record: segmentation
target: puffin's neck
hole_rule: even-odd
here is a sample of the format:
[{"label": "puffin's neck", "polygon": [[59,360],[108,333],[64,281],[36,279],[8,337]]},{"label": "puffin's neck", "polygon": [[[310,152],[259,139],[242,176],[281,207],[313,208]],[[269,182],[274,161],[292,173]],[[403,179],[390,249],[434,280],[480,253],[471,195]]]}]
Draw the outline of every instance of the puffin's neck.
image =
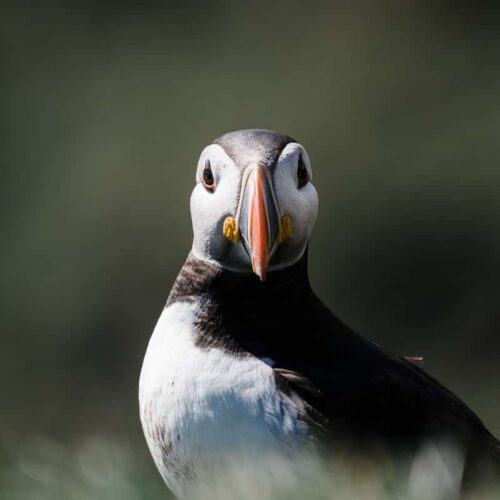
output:
[{"label": "puffin's neck", "polygon": [[207,300],[214,302],[234,303],[236,301],[245,306],[254,305],[252,306],[271,304],[279,302],[283,305],[289,301],[293,302],[311,293],[307,264],[307,249],[303,256],[294,264],[284,269],[268,272],[266,281],[262,282],[255,274],[237,272],[225,269],[208,261],[200,259],[190,253],[175,282],[167,302],[167,306],[176,302],[190,302]]},{"label": "puffin's neck", "polygon": [[285,341],[289,342],[296,333],[307,328],[309,314],[317,300],[310,287],[307,270],[307,250],[303,257],[295,264],[282,270],[269,272],[265,282],[261,282],[256,275],[248,273],[240,273],[224,269],[190,255],[178,276],[167,302],[167,307],[179,302],[192,305],[195,316],[196,345],[200,347],[210,347],[217,346],[232,352],[245,352],[265,357],[278,344]]}]

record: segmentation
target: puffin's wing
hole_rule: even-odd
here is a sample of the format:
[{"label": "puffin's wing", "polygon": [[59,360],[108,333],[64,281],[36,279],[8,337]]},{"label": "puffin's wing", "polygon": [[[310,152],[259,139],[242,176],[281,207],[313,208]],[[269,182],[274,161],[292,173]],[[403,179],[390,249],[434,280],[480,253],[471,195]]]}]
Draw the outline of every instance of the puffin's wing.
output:
[{"label": "puffin's wing", "polygon": [[352,352],[344,349],[341,356],[333,357],[329,363],[324,358],[315,363],[296,362],[293,370],[275,368],[275,376],[281,387],[292,393],[317,426],[334,435],[340,435],[363,445],[372,441],[413,451],[427,439],[434,437],[455,439],[472,453],[490,455],[500,468],[500,444],[487,430],[477,416],[457,397],[419,367],[404,359],[385,352],[373,344],[357,337],[352,340]]},{"label": "puffin's wing", "polygon": [[312,292],[303,303],[297,305],[298,314],[291,315],[287,327],[274,336],[270,334],[268,348],[265,355],[273,358],[276,381],[303,401],[302,406],[312,408],[312,415],[322,415],[321,426],[326,422],[331,432],[339,428],[363,439],[371,437],[412,446],[431,436],[451,436],[465,442],[497,442],[486,429],[478,417],[456,396],[414,363],[388,352],[353,331],[336,317]]}]

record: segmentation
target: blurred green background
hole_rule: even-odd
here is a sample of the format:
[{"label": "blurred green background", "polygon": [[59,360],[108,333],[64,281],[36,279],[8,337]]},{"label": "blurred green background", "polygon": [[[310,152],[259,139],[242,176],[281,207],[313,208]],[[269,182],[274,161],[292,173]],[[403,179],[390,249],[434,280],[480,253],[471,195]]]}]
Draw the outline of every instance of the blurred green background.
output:
[{"label": "blurred green background", "polygon": [[199,151],[215,137],[232,129],[258,127],[280,130],[296,138],[308,149],[320,198],[320,216],[310,246],[311,276],[316,291],[345,321],[371,339],[400,354],[425,356],[425,368],[461,396],[496,434],[500,436],[500,316],[498,305],[500,266],[500,140],[500,35],[497,9],[486,2],[342,2],[126,1],[111,5],[94,0],[55,1],[0,1],[0,194],[1,254],[0,307],[1,329],[0,370],[0,495],[7,498],[156,498],[165,492],[142,440],[137,407],[137,381],[146,345],[173,281],[190,247],[191,231],[188,203]]}]

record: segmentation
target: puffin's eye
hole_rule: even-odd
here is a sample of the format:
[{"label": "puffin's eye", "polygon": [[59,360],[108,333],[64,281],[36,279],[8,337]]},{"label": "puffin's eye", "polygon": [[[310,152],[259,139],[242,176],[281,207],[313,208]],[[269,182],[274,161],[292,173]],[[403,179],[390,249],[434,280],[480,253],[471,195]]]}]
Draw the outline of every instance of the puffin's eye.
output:
[{"label": "puffin's eye", "polygon": [[209,191],[213,191],[215,187],[215,181],[209,160],[206,160],[205,165],[202,176],[202,181],[204,185]]},{"label": "puffin's eye", "polygon": [[298,163],[297,174],[297,181],[298,187],[299,189],[305,186],[309,181],[309,174],[306,166],[302,158],[300,158]]}]

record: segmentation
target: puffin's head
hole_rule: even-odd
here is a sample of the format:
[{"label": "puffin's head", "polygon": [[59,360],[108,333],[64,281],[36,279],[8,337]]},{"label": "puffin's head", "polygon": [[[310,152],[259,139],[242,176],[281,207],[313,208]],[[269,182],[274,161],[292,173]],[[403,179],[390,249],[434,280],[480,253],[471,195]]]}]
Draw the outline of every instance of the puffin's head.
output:
[{"label": "puffin's head", "polygon": [[225,268],[241,272],[253,271],[264,281],[268,270],[280,269],[291,265],[299,260],[305,252],[308,240],[317,216],[318,200],[316,191],[311,182],[312,173],[309,158],[304,148],[290,137],[268,130],[253,129],[231,132],[220,137],[202,151],[196,173],[196,184],[191,197],[191,212],[194,234],[193,253],[202,258],[216,261]]}]

